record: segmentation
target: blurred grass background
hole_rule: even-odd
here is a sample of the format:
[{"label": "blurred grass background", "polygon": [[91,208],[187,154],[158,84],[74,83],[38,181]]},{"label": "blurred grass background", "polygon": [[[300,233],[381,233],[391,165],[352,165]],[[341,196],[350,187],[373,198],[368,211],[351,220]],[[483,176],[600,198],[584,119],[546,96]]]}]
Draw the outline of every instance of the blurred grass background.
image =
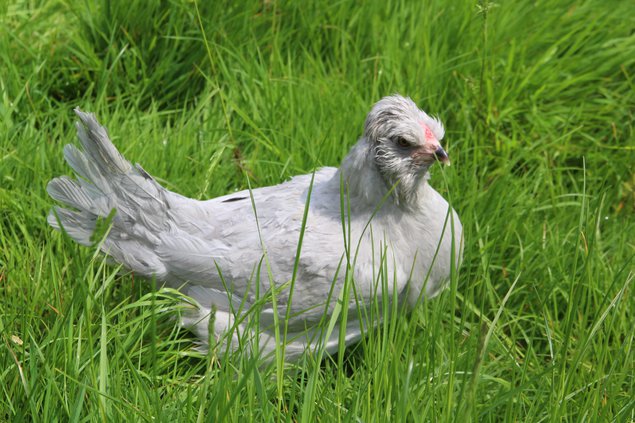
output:
[{"label": "blurred grass background", "polygon": [[[0,420],[12,421],[560,421],[635,421],[635,355],[634,351],[635,157],[635,4],[628,1],[394,1],[361,3],[352,1],[120,1],[55,0],[0,3],[0,393]],[[179,306],[169,291],[156,293],[130,275],[120,275],[92,250],[80,247],[48,228],[45,217],[52,203],[44,190],[51,177],[70,172],[62,158],[62,145],[75,141],[73,107],[95,112],[125,156],[140,163],[169,189],[197,198],[208,198],[246,187],[246,174],[255,186],[271,185],[323,165],[337,166],[361,132],[365,115],[376,100],[395,91],[410,96],[425,110],[441,117],[446,126],[445,144],[454,165],[442,173],[437,168],[431,182],[459,210],[465,229],[465,260],[453,287],[409,317],[392,322],[340,357],[315,364],[308,361],[281,376],[243,356],[219,360],[215,351],[204,357],[192,350],[193,335],[178,329],[170,318]]]}]

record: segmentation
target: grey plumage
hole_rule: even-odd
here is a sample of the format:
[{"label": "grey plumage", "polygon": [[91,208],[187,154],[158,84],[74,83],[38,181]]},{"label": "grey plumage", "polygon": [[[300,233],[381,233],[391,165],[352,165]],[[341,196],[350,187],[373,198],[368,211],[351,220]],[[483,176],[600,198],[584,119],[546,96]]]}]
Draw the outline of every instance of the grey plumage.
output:
[{"label": "grey plumage", "polygon": [[[436,161],[448,159],[439,142],[445,133],[440,122],[418,109],[412,100],[396,95],[379,100],[368,115],[363,135],[338,168],[323,168],[310,175],[301,175],[279,185],[245,191],[205,201],[196,201],[166,190],[138,165],[132,166],[112,144],[106,131],[91,114],[75,110],[80,120],[76,127],[82,150],[68,144],[63,154],[79,178],[57,177],[48,184],[49,195],[69,208],[55,207],[47,219],[56,230],[62,228],[78,243],[89,246],[96,221],[115,211],[110,230],[101,247],[104,253],[137,274],[154,278],[182,291],[198,302],[195,310],[182,316],[182,323],[193,330],[206,346],[211,320],[213,333],[220,337],[232,326],[240,331],[247,327],[239,321],[258,298],[275,288],[279,316],[289,315],[284,323],[287,329],[286,360],[294,360],[307,349],[313,350],[323,342],[327,353],[338,350],[337,329],[328,340],[320,335],[320,322],[332,312],[346,277],[346,241],[358,247],[351,273],[357,299],[350,301],[345,343],[353,342],[361,336],[359,305],[371,304],[378,295],[397,295],[400,301],[412,307],[423,297],[432,297],[440,291],[449,277],[452,261],[459,265],[463,231],[457,215],[427,181],[428,168]],[[275,350],[273,306],[269,300],[259,310],[260,328],[257,341],[266,358]],[[294,272],[305,207],[310,191],[310,200],[300,257],[297,261],[293,294],[288,291]],[[378,264],[382,262],[393,286],[388,293],[378,291]],[[237,333],[228,340],[231,347],[237,348]],[[348,207],[342,212],[340,205],[343,197]]]}]

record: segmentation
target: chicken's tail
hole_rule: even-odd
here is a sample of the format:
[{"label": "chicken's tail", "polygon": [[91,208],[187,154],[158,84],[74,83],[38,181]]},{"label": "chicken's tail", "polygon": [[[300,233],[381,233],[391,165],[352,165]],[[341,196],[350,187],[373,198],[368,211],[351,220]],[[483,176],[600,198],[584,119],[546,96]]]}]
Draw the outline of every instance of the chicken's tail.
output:
[{"label": "chicken's tail", "polygon": [[67,207],[54,207],[48,217],[48,222],[56,229],[62,229],[77,242],[84,245],[92,245],[96,240],[91,239],[98,219],[108,217],[115,210],[112,225],[101,246],[102,251],[131,270],[146,276],[160,276],[165,273],[165,268],[155,251],[159,233],[167,230],[171,223],[170,203],[177,195],[166,190],[138,165],[134,166],[123,157],[110,140],[106,130],[91,114],[74,109],[81,122],[76,122],[77,132],[83,151],[72,145],[66,145],[64,149],[65,159],[79,177],[75,179],[64,176],[53,179],[48,185],[47,190],[50,196]]}]

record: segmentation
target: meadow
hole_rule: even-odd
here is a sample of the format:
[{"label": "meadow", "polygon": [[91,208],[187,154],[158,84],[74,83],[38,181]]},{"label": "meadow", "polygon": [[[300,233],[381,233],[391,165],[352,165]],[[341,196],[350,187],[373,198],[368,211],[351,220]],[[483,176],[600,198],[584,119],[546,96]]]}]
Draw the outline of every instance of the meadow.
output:
[{"label": "meadow", "polygon": [[[324,421],[635,422],[635,3],[628,1],[442,1],[198,1],[194,0],[134,1],[37,0],[2,2],[0,12],[0,421]],[[73,107],[96,113],[125,157],[141,165],[169,189],[194,198],[210,198],[243,188],[271,185],[323,166],[337,166],[361,133],[366,112],[380,97],[397,92],[410,96],[423,109],[441,118],[447,130],[443,141],[453,166],[433,168],[431,184],[449,200],[462,218],[465,239],[464,262],[445,291],[407,316],[395,315],[353,347],[320,361],[308,357],[292,367],[276,362],[264,367],[248,356],[214,349],[204,355],[195,350],[194,336],[171,319],[180,309],[178,294],[152,286],[107,264],[96,248],[84,248],[49,227],[45,218],[53,203],[45,191],[50,178],[71,172],[62,157],[63,145],[76,142]]]}]

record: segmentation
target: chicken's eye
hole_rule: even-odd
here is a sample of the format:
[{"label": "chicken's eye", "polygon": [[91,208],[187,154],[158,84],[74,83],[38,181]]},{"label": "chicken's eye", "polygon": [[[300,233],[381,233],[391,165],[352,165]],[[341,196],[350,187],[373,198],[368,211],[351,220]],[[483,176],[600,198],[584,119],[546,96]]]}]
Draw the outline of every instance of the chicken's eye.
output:
[{"label": "chicken's eye", "polygon": [[402,147],[406,147],[410,146],[410,144],[405,138],[401,137],[397,137],[395,138],[395,142],[398,146]]}]

